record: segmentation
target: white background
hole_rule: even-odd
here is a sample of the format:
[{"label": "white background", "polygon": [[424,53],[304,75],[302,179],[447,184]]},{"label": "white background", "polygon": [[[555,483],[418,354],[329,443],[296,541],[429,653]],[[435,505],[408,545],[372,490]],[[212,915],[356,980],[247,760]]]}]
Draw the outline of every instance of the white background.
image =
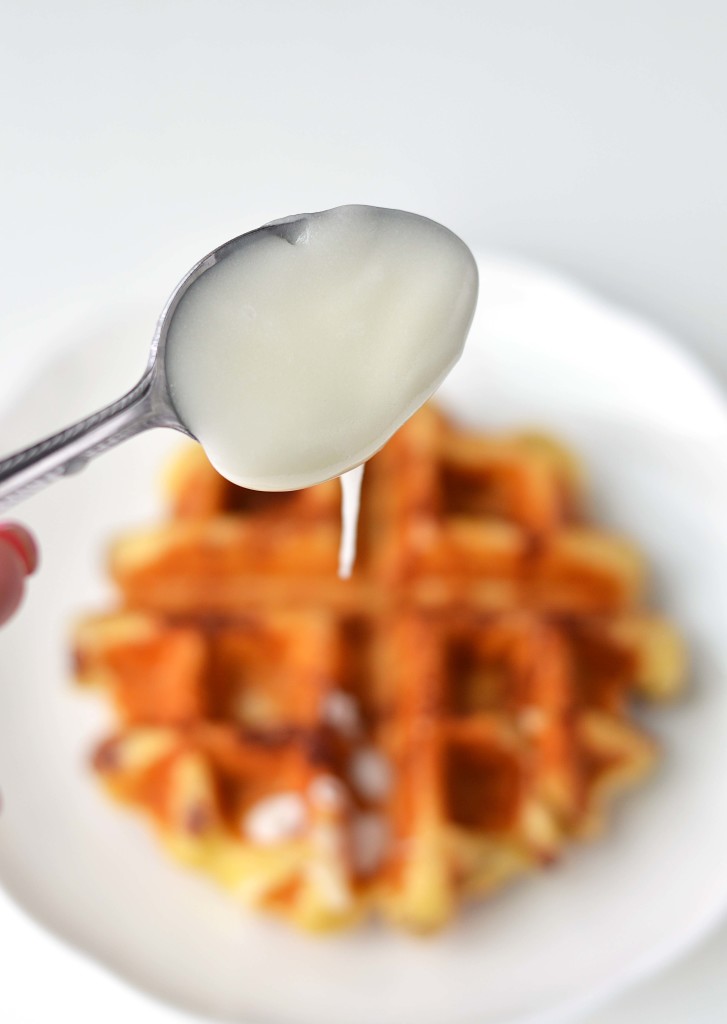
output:
[{"label": "white background", "polygon": [[[515,252],[551,262],[673,330],[727,382],[727,59],[727,6],[719,0],[448,0],[335,2],[331,0],[5,0],[0,9],[0,365],[11,358],[14,333],[43,314],[106,294],[138,289],[146,276],[167,277],[169,288],[202,253],[224,239],[277,216],[351,201],[405,207],[444,221],[474,246]],[[727,1005],[727,929],[671,972],[589,1019],[588,1024],[710,1024],[724,1019]]]}]

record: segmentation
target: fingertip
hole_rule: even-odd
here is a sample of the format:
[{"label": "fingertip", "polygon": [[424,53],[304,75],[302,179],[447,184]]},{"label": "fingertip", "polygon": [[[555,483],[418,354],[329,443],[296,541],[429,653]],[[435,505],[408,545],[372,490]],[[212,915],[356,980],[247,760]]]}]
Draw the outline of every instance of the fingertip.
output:
[{"label": "fingertip", "polygon": [[17,609],[22,600],[26,575],[25,564],[23,559],[14,545],[0,542],[0,625],[8,620]]},{"label": "fingertip", "polygon": [[4,542],[13,549],[20,558],[26,575],[32,575],[36,570],[39,563],[39,552],[37,543],[31,533],[24,527],[17,523],[16,522],[0,523],[0,542]]}]

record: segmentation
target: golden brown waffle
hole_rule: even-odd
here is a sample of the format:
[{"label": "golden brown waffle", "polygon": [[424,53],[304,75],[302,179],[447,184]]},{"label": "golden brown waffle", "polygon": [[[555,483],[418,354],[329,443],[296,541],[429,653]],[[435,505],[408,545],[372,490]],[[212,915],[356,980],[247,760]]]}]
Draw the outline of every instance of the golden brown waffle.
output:
[{"label": "golden brown waffle", "polygon": [[631,546],[584,521],[579,472],[571,457],[553,442],[536,436],[489,438],[460,431],[429,406],[408,422],[367,466],[357,564],[351,581],[336,579],[340,501],[337,481],[292,494],[260,494],[235,487],[218,476],[197,447],[187,449],[169,477],[172,519],[160,527],[125,537],[113,549],[111,569],[122,598],[121,610],[82,622],[74,639],[79,681],[106,687],[118,711],[119,731],[99,747],[94,763],[113,794],[149,813],[174,856],[213,875],[245,903],[277,910],[302,927],[320,929],[351,923],[372,907],[409,929],[428,930],[447,923],[464,897],[492,890],[517,873],[552,861],[567,842],[599,830],[609,797],[644,776],[655,756],[654,744],[631,719],[634,697],[665,699],[681,688],[684,657],[670,625],[642,609],[642,562]]}]

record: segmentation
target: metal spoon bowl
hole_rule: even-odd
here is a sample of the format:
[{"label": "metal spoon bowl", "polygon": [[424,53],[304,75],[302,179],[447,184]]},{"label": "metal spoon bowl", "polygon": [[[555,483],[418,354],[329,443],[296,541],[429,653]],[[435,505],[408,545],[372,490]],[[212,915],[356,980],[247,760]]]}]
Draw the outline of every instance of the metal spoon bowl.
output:
[{"label": "metal spoon bowl", "polygon": [[252,241],[263,232],[277,235],[294,244],[304,220],[300,215],[273,222],[225,242],[196,263],[180,282],[169,298],[159,318],[152,342],[147,367],[140,381],[122,398],[85,418],[31,446],[0,459],[0,513],[47,484],[83,469],[92,458],[143,431],[158,427],[167,427],[195,437],[179,417],[172,400],[166,373],[166,345],[169,328],[178,305],[187,290],[201,275],[236,249]]}]

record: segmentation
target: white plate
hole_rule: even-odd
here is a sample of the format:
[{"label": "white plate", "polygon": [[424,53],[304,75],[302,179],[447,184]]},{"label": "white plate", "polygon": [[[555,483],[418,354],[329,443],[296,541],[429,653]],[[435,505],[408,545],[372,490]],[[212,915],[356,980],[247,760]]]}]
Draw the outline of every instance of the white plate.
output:
[{"label": "white plate", "polygon": [[[69,1006],[76,1024],[133,1020],[138,1024],[177,1020],[178,1013],[134,991],[37,929],[15,903],[48,929],[146,993],[200,1015],[255,1024],[515,1024],[560,1021],[599,1002],[681,954],[714,924],[727,906],[727,629],[727,408],[714,386],[684,353],[654,329],[609,308],[564,281],[530,268],[491,259],[481,261],[481,305],[466,356],[443,391],[461,415],[484,424],[536,424],[558,431],[579,450],[590,468],[599,517],[634,536],[654,562],[657,602],[681,623],[693,649],[696,683],[686,704],[649,713],[652,727],[663,739],[666,758],[654,781],[622,803],[603,842],[571,852],[557,869],[519,884],[464,917],[443,937],[420,941],[376,930],[321,941],[292,934],[281,924],[243,914],[203,880],[172,866],[144,825],[107,802],[87,773],[85,754],[102,731],[106,712],[97,700],[71,689],[66,660],[68,624],[80,610],[98,607],[108,595],[102,572],[104,546],[114,532],[157,516],[156,477],[162,455],[178,441],[166,435],[140,437],[102,458],[77,479],[60,483],[29,501],[19,512],[40,535],[45,560],[23,613],[0,637],[0,774],[5,798],[0,833],[0,946],[5,953],[0,1009],[11,1020],[58,1019],[57,1006]],[[107,308],[52,332],[58,354],[39,369],[29,390],[0,423],[3,448],[21,443],[119,394],[139,374],[155,315],[165,295],[160,291],[133,316]]]}]

